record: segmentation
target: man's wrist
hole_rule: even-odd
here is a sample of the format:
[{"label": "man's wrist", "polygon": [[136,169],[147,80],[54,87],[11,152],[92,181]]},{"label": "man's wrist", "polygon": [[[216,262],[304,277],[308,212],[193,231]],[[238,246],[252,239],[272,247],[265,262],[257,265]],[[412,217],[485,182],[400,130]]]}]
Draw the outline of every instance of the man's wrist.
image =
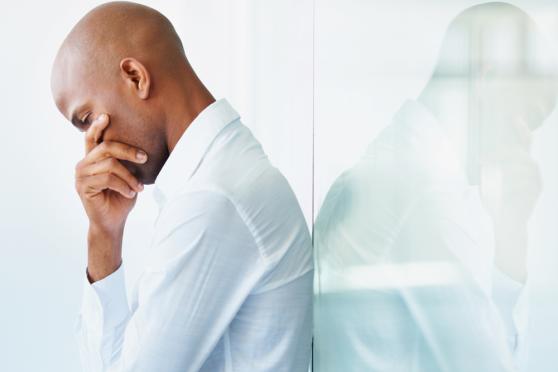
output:
[{"label": "man's wrist", "polygon": [[113,273],[120,267],[122,260],[121,256],[122,246],[122,242],[124,226],[119,226],[109,231],[93,224],[90,224],[88,234],[88,261],[87,272],[88,280],[93,283],[102,279]]},{"label": "man's wrist", "polygon": [[527,279],[527,250],[528,240],[526,223],[519,223],[506,221],[506,223],[494,223],[495,244],[494,257],[496,267],[513,279],[523,284]]}]

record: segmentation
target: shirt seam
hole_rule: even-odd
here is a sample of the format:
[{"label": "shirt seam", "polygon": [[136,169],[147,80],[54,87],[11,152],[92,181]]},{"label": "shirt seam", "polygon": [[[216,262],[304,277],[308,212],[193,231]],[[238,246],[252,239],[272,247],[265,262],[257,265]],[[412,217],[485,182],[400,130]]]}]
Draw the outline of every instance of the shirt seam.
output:
[{"label": "shirt seam", "polygon": [[[250,220],[234,200],[234,198],[228,193],[221,189],[213,187],[201,187],[194,190],[188,190],[174,195],[172,199],[168,200],[167,204],[180,197],[182,197],[192,193],[211,193],[223,197],[226,201],[232,205],[235,211],[248,231],[258,251],[259,256],[263,263],[268,267],[270,266],[272,262],[271,258],[264,254],[263,245],[257,235],[256,230]],[[169,234],[165,235],[155,242],[157,244],[167,238]],[[162,213],[162,210],[159,214],[159,217]],[[175,230],[176,228],[171,229]]]},{"label": "shirt seam", "polygon": [[251,293],[251,295],[258,295],[263,294],[276,289],[282,286],[287,285],[304,276],[313,271],[314,271],[314,267],[308,267],[300,273],[278,281],[266,286],[265,285],[261,288]]},{"label": "shirt seam", "polygon": [[263,245],[260,238],[257,236],[255,227],[253,225],[250,220],[241,208],[239,208],[238,204],[234,202],[234,200],[231,195],[223,190],[214,188],[205,188],[199,191],[205,190],[208,192],[212,192],[223,197],[230,203],[231,203],[235,210],[250,234],[258,250],[260,257],[266,266],[270,266],[271,262],[269,257],[264,254]]}]

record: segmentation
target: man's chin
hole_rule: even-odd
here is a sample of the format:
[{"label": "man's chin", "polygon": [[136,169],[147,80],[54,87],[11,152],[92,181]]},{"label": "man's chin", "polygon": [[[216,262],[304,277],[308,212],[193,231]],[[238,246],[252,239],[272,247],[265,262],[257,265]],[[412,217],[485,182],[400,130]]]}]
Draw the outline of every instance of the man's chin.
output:
[{"label": "man's chin", "polygon": [[155,183],[155,179],[153,178],[148,178],[150,179],[140,180],[140,182],[141,182],[145,185],[151,185]]},{"label": "man's chin", "polygon": [[145,164],[138,164],[128,161],[124,160],[120,160],[123,165],[127,168],[138,181],[145,185],[149,185],[154,184],[156,176],[150,175],[154,172],[150,172],[149,166],[149,162]]},{"label": "man's chin", "polygon": [[157,178],[151,175],[147,174],[146,169],[144,169],[136,168],[136,172],[133,173],[136,178],[143,184],[146,185],[150,185],[155,183],[155,179]]}]

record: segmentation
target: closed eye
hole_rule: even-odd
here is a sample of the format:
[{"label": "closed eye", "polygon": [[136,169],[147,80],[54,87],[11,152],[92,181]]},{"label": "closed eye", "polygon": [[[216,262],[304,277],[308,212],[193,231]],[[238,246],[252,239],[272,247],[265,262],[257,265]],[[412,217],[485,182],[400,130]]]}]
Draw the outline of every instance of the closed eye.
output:
[{"label": "closed eye", "polygon": [[83,132],[87,131],[91,123],[91,113],[89,112],[83,116],[79,121],[78,123],[79,123],[78,129]]},{"label": "closed eye", "polygon": [[91,112],[87,112],[87,113],[80,117],[76,112],[77,112],[77,110],[71,114],[71,118],[70,121],[79,131],[84,132],[88,129],[86,128],[90,121],[91,117]]},{"label": "closed eye", "polygon": [[87,113],[81,120],[82,124],[84,125],[88,125],[90,120],[89,120],[91,116],[91,113]]}]

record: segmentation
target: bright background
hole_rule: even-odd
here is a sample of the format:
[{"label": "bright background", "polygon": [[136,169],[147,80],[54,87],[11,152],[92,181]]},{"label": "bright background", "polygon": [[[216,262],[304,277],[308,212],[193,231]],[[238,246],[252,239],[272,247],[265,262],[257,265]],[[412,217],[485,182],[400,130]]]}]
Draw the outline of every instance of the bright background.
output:
[{"label": "bright background", "polygon": [[[445,28],[452,16],[476,2],[460,0],[390,1],[356,0],[162,0],[141,2],[159,10],[172,21],[181,37],[190,60],[199,75],[216,97],[227,97],[261,142],[273,162],[291,183],[310,225],[334,179],[357,160],[376,133],[385,126],[405,99],[415,97],[428,78]],[[46,2],[37,0],[2,3],[0,13],[1,78],[0,95],[1,121],[0,178],[0,371],[41,371],[72,372],[80,369],[73,327],[79,305],[85,264],[87,220],[74,188],[73,174],[75,163],[83,156],[82,137],[57,111],[50,94],[50,68],[57,49],[66,34],[80,17],[100,1],[55,0]],[[541,281],[557,284],[558,240],[558,174],[558,125],[554,114],[537,137],[536,153],[542,165],[546,191],[539,203],[534,220],[542,248],[532,262]],[[142,268],[142,254],[147,245],[157,209],[148,186],[141,196],[127,223],[124,246],[128,279],[131,283]],[[530,12],[552,39],[558,39],[558,14],[554,0],[511,1]],[[550,352],[556,343],[540,341],[532,351],[540,362],[531,369],[537,372],[551,371],[548,366],[558,366],[558,353]],[[553,314],[543,314],[536,325],[537,332],[558,334],[558,324],[546,321]],[[548,294],[548,303],[558,302]]]}]

